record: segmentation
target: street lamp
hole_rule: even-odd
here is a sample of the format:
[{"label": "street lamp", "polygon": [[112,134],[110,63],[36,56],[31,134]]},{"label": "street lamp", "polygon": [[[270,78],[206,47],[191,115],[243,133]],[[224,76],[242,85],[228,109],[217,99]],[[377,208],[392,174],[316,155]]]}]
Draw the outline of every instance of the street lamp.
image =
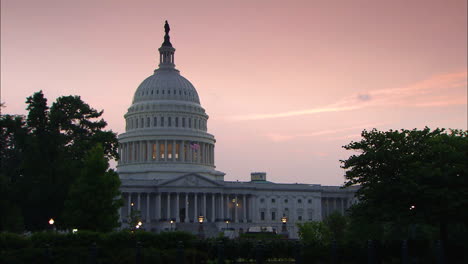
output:
[{"label": "street lamp", "polygon": [[53,218],[50,218],[50,220],[48,222],[51,228],[51,230],[55,230],[55,225],[54,224],[55,222]]},{"label": "street lamp", "polygon": [[205,216],[201,215],[199,216],[198,217],[198,222],[200,223],[198,233],[199,231],[199,238],[203,239],[204,237],[204,232],[203,227],[204,217]]},{"label": "street lamp", "polygon": [[172,218],[170,221],[171,226],[170,227],[171,232],[173,229],[174,220]]},{"label": "street lamp", "polygon": [[287,224],[288,219],[285,215],[281,218],[282,226],[282,231],[281,231],[284,236],[288,237]]},{"label": "street lamp", "polygon": [[229,229],[229,219],[226,219],[225,221],[226,225],[226,229]]}]

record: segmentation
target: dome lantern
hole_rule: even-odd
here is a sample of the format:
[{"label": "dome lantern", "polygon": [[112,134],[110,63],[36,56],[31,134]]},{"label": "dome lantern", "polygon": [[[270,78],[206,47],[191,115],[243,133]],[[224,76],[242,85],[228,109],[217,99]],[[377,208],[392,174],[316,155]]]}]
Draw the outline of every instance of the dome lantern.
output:
[{"label": "dome lantern", "polygon": [[164,27],[165,31],[164,41],[159,49],[160,54],[160,58],[159,69],[175,69],[174,58],[175,49],[172,45],[170,41],[169,30],[170,32],[170,27],[167,21],[166,19]]}]

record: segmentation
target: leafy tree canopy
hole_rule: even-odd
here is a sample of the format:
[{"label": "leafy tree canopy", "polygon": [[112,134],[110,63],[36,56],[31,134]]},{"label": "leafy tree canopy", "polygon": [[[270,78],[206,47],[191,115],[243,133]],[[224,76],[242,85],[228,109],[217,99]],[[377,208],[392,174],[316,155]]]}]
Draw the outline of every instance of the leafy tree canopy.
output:
[{"label": "leafy tree canopy", "polygon": [[84,162],[87,151],[97,144],[102,145],[106,160],[118,158],[116,133],[104,130],[107,124],[101,117],[103,112],[95,110],[81,100],[80,96],[66,96],[60,97],[49,107],[43,92],[39,91],[26,99],[28,113],[25,117],[21,116],[0,115],[0,175],[2,186],[0,209],[8,214],[0,214],[0,230],[17,230],[17,225],[13,229],[11,216],[15,214],[16,223],[24,223],[26,230],[35,230],[47,228],[48,218],[54,218],[58,226],[63,222],[60,218],[71,186],[84,168]]},{"label": "leafy tree canopy", "polygon": [[89,151],[85,159],[83,168],[80,175],[75,181],[71,187],[68,199],[65,203],[64,217],[63,218],[68,227],[95,231],[108,232],[119,226],[118,219],[118,210],[122,205],[122,200],[117,198],[120,194],[119,188],[120,186],[120,181],[117,173],[110,169],[107,161],[104,156],[104,151],[102,145],[97,145]]},{"label": "leafy tree canopy", "polygon": [[468,221],[468,159],[468,131],[436,129],[432,130],[426,127],[422,130],[392,130],[384,132],[375,129],[370,131],[363,130],[361,141],[348,144],[343,148],[359,152],[342,161],[342,166],[346,171],[345,177],[347,181],[344,186],[360,185],[357,195],[359,205],[353,207],[351,211],[352,215],[373,221],[392,222],[409,225],[417,223],[439,225],[441,238],[447,239],[447,223],[466,225]]}]

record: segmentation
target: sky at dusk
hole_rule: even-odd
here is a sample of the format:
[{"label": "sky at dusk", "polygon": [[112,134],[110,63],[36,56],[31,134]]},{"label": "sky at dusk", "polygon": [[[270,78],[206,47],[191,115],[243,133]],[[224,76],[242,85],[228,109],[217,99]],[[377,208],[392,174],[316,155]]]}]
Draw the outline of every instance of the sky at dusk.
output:
[{"label": "sky at dusk", "polygon": [[143,1],[1,0],[1,100],[6,106],[1,113],[26,114],[25,98],[42,89],[50,104],[60,95],[80,95],[85,102],[103,112],[109,128],[118,133],[124,132],[124,116],[139,84],[153,72],[159,62],[158,49],[163,41],[164,20],[169,20],[171,41],[176,49],[175,60],[176,68],[196,87],[202,104],[209,116],[208,131],[216,137],[216,168],[226,173],[226,180],[250,181],[250,171],[265,171],[269,181],[289,183],[312,183],[326,185],[340,185],[345,181],[339,160],[355,154],[341,147],[360,138],[361,130],[376,128],[380,130],[437,127],[467,129],[467,0],[359,0],[279,1],[269,0],[203,1]]}]

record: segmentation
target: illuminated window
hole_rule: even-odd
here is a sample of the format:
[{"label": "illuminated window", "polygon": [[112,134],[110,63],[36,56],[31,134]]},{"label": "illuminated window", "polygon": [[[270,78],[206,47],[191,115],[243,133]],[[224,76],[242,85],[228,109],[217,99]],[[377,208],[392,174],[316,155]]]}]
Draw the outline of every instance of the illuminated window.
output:
[{"label": "illuminated window", "polygon": [[179,157],[180,148],[180,144],[178,143],[176,143],[175,148],[176,148],[175,151],[175,158],[176,160],[180,160]]},{"label": "illuminated window", "polygon": [[152,146],[152,159],[155,160],[156,158],[157,153],[156,152],[156,144],[153,143]]},{"label": "illuminated window", "polygon": [[159,150],[160,148],[159,155],[160,159],[164,159],[165,158],[164,156],[165,150],[164,152],[165,148],[165,145],[162,143],[160,143],[160,147]]},{"label": "illuminated window", "polygon": [[172,159],[172,149],[173,145],[172,143],[168,143],[167,146],[168,149],[167,152],[168,159]]}]

